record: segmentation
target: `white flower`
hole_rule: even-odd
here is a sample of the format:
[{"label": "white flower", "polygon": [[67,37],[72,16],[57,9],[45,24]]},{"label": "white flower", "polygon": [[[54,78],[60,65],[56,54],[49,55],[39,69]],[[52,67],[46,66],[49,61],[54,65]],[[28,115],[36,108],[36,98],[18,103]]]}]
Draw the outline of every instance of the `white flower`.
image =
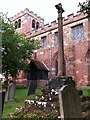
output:
[{"label": "white flower", "polygon": [[34,100],[29,101],[32,103],[34,103]]},{"label": "white flower", "polygon": [[52,100],[52,98],[49,98],[49,100]]},{"label": "white flower", "polygon": [[51,108],[52,107],[55,105],[51,104]]},{"label": "white flower", "polygon": [[53,89],[50,91],[55,92],[55,90]]},{"label": "white flower", "polygon": [[59,119],[62,117],[58,116],[58,120]]},{"label": "white flower", "polygon": [[35,99],[38,99],[38,96],[36,96]]},{"label": "white flower", "polygon": [[59,92],[55,91],[55,95],[58,95],[58,93]]},{"label": "white flower", "polygon": [[38,101],[38,103],[37,101],[38,105],[41,105],[41,102]]},{"label": "white flower", "polygon": [[47,103],[47,102],[42,102],[42,104],[45,108]]},{"label": "white flower", "polygon": [[42,96],[42,99],[44,99],[44,96]]},{"label": "white flower", "polygon": [[16,111],[22,111],[23,108],[20,107],[19,109],[17,106]]}]

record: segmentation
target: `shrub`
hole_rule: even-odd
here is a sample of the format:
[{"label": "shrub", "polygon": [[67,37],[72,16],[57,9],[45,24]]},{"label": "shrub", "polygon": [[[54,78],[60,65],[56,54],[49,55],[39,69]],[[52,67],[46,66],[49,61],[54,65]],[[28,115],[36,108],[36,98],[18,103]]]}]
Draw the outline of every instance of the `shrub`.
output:
[{"label": "shrub", "polygon": [[77,89],[79,90],[79,93],[81,93],[81,91],[83,96],[87,96],[90,97],[90,88],[88,87],[85,87]]}]

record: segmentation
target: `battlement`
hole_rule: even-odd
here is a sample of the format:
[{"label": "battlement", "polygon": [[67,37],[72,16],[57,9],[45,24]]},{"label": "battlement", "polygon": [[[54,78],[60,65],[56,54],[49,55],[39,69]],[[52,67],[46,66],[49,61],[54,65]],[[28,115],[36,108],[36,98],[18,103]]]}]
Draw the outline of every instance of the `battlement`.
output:
[{"label": "battlement", "polygon": [[[84,19],[88,16],[84,14],[79,11],[78,10],[76,14],[72,13],[68,15],[67,15],[66,19],[64,16],[63,19],[63,26],[64,26],[71,23],[78,21],[82,19]],[[57,25],[58,21],[56,20],[52,21],[49,25],[49,23],[45,24],[43,29],[44,29]]]},{"label": "battlement", "polygon": [[83,19],[85,19],[87,15],[86,15],[79,11],[75,12],[77,13],[72,13],[66,16],[68,17],[64,18],[63,19],[63,25],[69,24],[80,20]]},{"label": "battlement", "polygon": [[[63,26],[65,26],[78,21],[79,21],[84,19],[88,16],[84,14],[79,11],[76,12],[78,13],[72,13],[66,16],[68,17],[64,18],[63,19]],[[29,36],[31,37],[35,35],[35,36],[44,32],[46,32],[50,31],[54,29],[57,29],[58,27],[58,22],[59,21],[55,20],[53,21],[49,24],[50,23],[45,24],[42,28],[41,26],[38,30],[33,30],[31,35]]]},{"label": "battlement", "polygon": [[34,18],[38,18],[40,21],[44,22],[44,19],[42,18],[32,11],[28,11],[30,10],[27,8],[24,9],[24,10],[18,13],[12,17],[10,18],[12,22],[13,21],[17,19],[25,14],[27,14],[32,17]]}]

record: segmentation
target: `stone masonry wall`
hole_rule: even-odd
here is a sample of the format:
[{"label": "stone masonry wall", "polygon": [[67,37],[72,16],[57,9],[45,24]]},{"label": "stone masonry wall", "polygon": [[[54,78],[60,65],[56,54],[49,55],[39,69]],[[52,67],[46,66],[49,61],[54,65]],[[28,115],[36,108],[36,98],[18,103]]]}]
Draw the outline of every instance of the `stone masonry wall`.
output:
[{"label": "stone masonry wall", "polygon": [[[74,14],[68,15],[68,18],[63,20],[63,33],[64,45],[64,49],[66,65],[66,74],[69,76],[73,76],[73,78],[78,86],[83,86],[88,84],[89,82],[89,77],[88,73],[89,68],[86,59],[86,54],[89,48],[88,43],[88,21],[86,17],[86,16],[79,12],[77,12],[77,15],[72,15]],[[58,45],[55,44],[55,32],[59,31],[58,30],[57,28],[58,26],[56,21],[55,21],[51,23],[52,24],[47,26],[49,27],[46,27],[36,32],[33,32],[30,37],[38,38],[41,42],[41,37],[46,36],[47,38],[47,46],[46,48],[42,48],[36,52],[36,57],[35,59],[39,60],[44,61],[44,62],[50,69],[50,31],[52,34],[52,75],[55,76],[56,66],[56,61],[58,54]],[[83,24],[84,30],[84,38],[82,39],[76,40],[72,40],[71,35],[71,29],[74,25],[75,26],[81,24]]]},{"label": "stone masonry wall", "polygon": [[[64,48],[64,54],[66,65],[66,75],[68,76],[72,76],[78,86],[82,86],[87,85],[90,83],[90,74],[89,76],[90,68],[90,31],[90,23],[86,17],[87,16],[82,13],[78,12],[77,13],[76,15],[72,14],[68,15],[66,19],[65,17],[63,20],[63,30]],[[46,36],[46,42],[47,46],[45,48],[41,48],[38,50],[34,52],[34,59],[42,61],[50,68],[50,32],[52,35],[52,76],[54,77],[56,74],[56,62],[58,55],[58,45],[56,44],[55,37],[55,33],[58,32],[58,25],[56,20],[51,22],[50,26],[49,24],[44,25],[44,20],[40,17],[39,17],[31,11],[30,11],[27,9],[25,9],[25,10],[21,12],[12,18],[11,19],[13,24],[15,20],[21,18],[22,26],[21,28],[17,29],[18,32],[25,33],[26,37],[29,38],[34,38],[40,40],[41,44],[42,42],[42,37]],[[80,24],[82,24],[84,29],[84,39],[72,40],[71,34],[71,30],[73,26],[76,26]],[[41,27],[37,30],[32,30],[30,26],[32,24],[31,21],[33,17],[39,21],[40,21]]]}]

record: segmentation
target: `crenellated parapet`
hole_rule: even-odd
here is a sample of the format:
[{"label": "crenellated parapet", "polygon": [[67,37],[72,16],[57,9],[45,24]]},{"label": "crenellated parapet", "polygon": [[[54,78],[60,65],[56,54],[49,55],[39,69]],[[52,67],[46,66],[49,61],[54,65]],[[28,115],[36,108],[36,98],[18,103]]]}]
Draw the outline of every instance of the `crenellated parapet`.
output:
[{"label": "crenellated parapet", "polygon": [[[85,19],[85,18],[88,16],[84,14],[79,11],[76,12],[78,13],[72,13],[66,16],[68,17],[64,18],[63,16],[63,26],[70,25],[68,24],[74,23],[81,20]],[[48,32],[58,28],[58,22],[59,21],[55,20],[53,21],[49,24],[50,23],[45,24],[42,28],[41,26],[38,30],[33,30],[31,35],[30,36],[30,37],[35,35],[35,36],[44,32]]]},{"label": "crenellated parapet", "polygon": [[66,25],[74,22],[79,21],[86,18],[88,16],[79,11],[76,12],[78,13],[72,13],[66,16],[68,17],[64,18],[63,19],[63,25]]},{"label": "crenellated parapet", "polygon": [[12,22],[13,21],[17,19],[25,14],[27,14],[32,17],[34,18],[38,18],[38,20],[44,22],[44,19],[42,18],[32,11],[31,11],[27,8],[22,11],[18,13],[12,17],[10,18]]}]

